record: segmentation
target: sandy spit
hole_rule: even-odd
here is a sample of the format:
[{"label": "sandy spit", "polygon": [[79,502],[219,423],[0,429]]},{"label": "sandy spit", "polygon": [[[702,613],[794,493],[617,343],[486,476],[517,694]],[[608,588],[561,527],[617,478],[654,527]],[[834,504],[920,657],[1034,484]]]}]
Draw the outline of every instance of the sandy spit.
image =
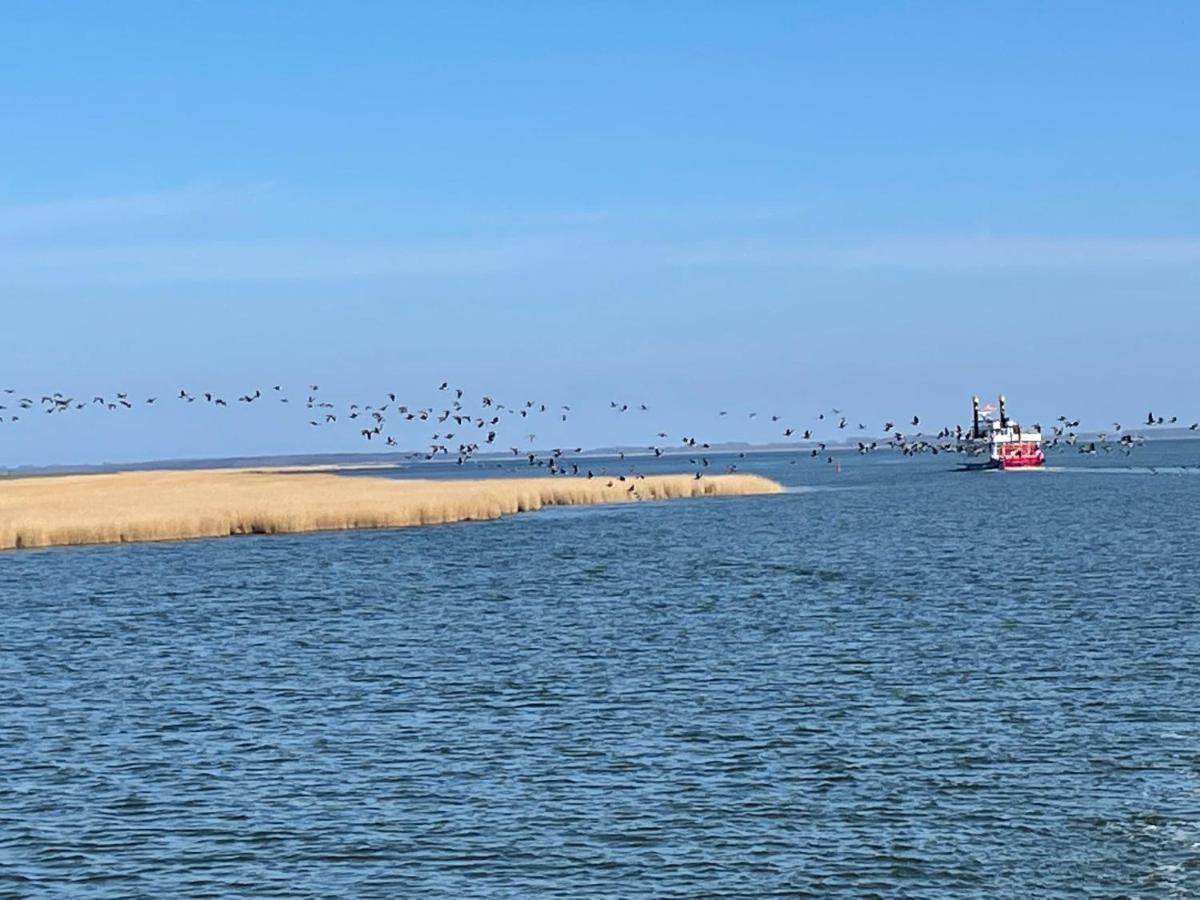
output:
[{"label": "sandy spit", "polygon": [[648,476],[636,479],[559,477],[452,480],[405,480],[320,473],[288,474],[280,470],[218,469],[178,471],[145,471],[52,477],[0,479],[0,549],[188,539],[234,535],[396,527],[491,519],[547,506],[609,503],[709,496],[773,493],[782,490],[778,484],[760,476],[738,474],[707,476],[698,480],[691,475]]}]

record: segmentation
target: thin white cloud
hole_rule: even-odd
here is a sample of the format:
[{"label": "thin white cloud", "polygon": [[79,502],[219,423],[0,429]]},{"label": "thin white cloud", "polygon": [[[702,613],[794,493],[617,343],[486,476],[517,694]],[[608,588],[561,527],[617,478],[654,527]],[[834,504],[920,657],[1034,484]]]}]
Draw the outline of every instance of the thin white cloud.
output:
[{"label": "thin white cloud", "polygon": [[[795,210],[777,208],[714,210],[626,209],[429,211],[424,217],[438,238],[254,237],[235,233],[238,209],[267,206],[263,186],[232,191],[194,185],[170,190],[32,204],[0,205],[0,235],[16,239],[0,243],[0,284],[43,285],[93,283],[179,283],[307,281],[474,275],[503,272],[626,270],[632,272],[717,268],[748,271],[758,269],[926,270],[1076,268],[1200,263],[1200,238],[1103,238],[1008,236],[986,234],[817,238],[777,233],[783,228],[814,227]],[[190,238],[158,224],[187,221]],[[404,217],[407,227],[423,220],[420,211]],[[303,225],[314,225],[314,215],[304,215]],[[210,212],[232,212],[236,215],[211,217]]]},{"label": "thin white cloud", "polygon": [[0,282],[24,284],[266,282],[397,278],[423,276],[474,276],[484,274],[563,270],[736,269],[749,270],[763,268],[869,270],[904,269],[933,270],[1063,268],[1092,269],[1118,266],[1200,264],[1200,239],[1074,239],[949,237],[826,240],[718,241],[668,242],[560,234],[469,239],[366,241],[308,239],[161,241],[121,244],[32,247],[0,251]]},{"label": "thin white cloud", "polygon": [[449,241],[365,242],[306,240],[246,240],[168,241],[121,245],[61,247],[0,253],[0,281],[27,283],[45,280],[57,283],[104,282],[131,283],[181,283],[327,280],[435,275],[471,275],[532,266],[558,255],[553,237]]},{"label": "thin white cloud", "polygon": [[666,245],[662,258],[671,265],[693,267],[735,267],[770,266],[796,268],[884,269],[889,268],[918,269],[1099,267],[1117,265],[1200,263],[1200,239],[1059,238],[980,236],[930,236],[804,240],[731,240],[688,242]]},{"label": "thin white cloud", "polygon": [[220,209],[231,208],[245,201],[247,192],[242,190],[225,190],[203,185],[193,185],[165,190],[102,196],[78,197],[39,202],[0,204],[0,234],[41,236],[63,230],[75,231],[190,217]]}]

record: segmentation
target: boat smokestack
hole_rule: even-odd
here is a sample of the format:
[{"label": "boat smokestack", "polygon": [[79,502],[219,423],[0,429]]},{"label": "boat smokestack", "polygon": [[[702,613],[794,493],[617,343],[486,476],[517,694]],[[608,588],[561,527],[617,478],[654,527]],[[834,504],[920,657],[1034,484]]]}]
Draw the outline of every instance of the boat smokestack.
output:
[{"label": "boat smokestack", "polygon": [[977,439],[980,435],[979,424],[980,401],[978,396],[974,395],[972,398],[973,420],[972,431],[972,436]]},{"label": "boat smokestack", "polygon": [[999,403],[999,411],[1001,428],[1006,428],[1008,423],[1005,408],[1005,399],[1004,395],[999,395],[998,399]]}]

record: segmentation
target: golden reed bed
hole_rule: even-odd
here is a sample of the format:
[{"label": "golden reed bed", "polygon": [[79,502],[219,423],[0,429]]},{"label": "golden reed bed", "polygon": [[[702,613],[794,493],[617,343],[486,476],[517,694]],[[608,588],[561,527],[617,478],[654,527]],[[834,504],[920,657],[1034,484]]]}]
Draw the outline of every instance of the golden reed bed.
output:
[{"label": "golden reed bed", "polygon": [[622,482],[614,478],[549,477],[460,480],[409,480],[274,470],[224,470],[156,471],[8,479],[0,478],[0,549],[185,539],[255,533],[284,533],[404,526],[493,519],[507,514],[553,506],[706,496],[772,493],[781,490],[779,484],[757,475],[711,475],[698,480],[690,475],[651,476]]}]

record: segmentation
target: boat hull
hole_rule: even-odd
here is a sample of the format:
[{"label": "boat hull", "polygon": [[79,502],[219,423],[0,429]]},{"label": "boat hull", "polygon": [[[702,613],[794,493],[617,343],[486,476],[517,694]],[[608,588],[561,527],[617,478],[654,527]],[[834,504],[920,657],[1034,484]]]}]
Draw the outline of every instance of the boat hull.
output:
[{"label": "boat hull", "polygon": [[1024,454],[1001,459],[998,464],[998,468],[1006,470],[1011,469],[1037,468],[1043,466],[1045,462],[1044,454],[1040,450],[1032,454]]},{"label": "boat hull", "polygon": [[958,463],[960,469],[969,471],[1022,469],[1043,467],[1046,457],[1039,446],[1026,443],[1022,445],[996,445],[986,448],[973,447],[962,452],[963,456]]},{"label": "boat hull", "polygon": [[997,470],[1001,468],[999,461],[990,458],[983,460],[959,461],[959,468],[965,471]]}]

